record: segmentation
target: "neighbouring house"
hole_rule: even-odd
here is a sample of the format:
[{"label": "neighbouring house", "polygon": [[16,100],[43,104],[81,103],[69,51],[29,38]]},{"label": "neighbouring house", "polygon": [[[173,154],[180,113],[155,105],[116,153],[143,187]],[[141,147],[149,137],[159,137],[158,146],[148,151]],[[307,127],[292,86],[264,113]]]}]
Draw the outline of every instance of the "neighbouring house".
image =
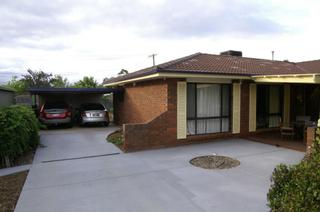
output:
[{"label": "neighbouring house", "polygon": [[14,100],[15,95],[15,91],[12,89],[7,88],[3,87],[0,87],[0,106],[7,106],[15,103]]},{"label": "neighbouring house", "polygon": [[227,51],[219,55],[198,53],[122,76],[104,81],[105,86],[124,89],[123,93],[114,94],[114,107],[115,123],[123,126],[124,138],[124,149],[129,152],[143,149],[165,147],[211,140],[216,138],[245,137],[265,130],[279,128],[280,123],[292,123],[300,119],[308,121],[310,125],[315,124],[319,117],[320,81],[320,60],[294,63],[287,61],[280,61],[242,57],[242,52],[234,51]]}]

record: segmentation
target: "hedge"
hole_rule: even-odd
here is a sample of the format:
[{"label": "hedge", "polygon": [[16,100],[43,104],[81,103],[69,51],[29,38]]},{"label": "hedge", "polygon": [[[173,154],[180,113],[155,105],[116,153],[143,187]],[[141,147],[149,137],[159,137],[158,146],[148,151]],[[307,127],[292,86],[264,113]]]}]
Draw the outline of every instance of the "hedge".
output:
[{"label": "hedge", "polygon": [[295,165],[289,166],[282,164],[277,167],[274,171],[271,179],[272,183],[271,187],[268,194],[268,205],[272,211],[297,211],[301,212],[305,211],[307,212],[320,211],[320,131],[318,128],[316,140],[313,145],[310,155],[305,157],[299,164]]},{"label": "hedge", "polygon": [[4,107],[0,108],[0,166],[9,166],[13,163],[15,159],[27,152],[37,147],[39,141],[39,137],[38,133],[40,125],[34,113],[30,107],[14,105],[15,106]]}]

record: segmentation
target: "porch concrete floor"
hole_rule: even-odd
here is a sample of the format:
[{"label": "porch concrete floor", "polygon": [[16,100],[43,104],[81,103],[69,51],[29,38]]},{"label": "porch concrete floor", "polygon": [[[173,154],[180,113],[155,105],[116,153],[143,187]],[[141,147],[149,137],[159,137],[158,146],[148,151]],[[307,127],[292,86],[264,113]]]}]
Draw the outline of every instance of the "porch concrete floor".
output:
[{"label": "porch concrete floor", "polygon": [[258,133],[257,134],[248,136],[247,139],[254,141],[263,143],[276,146],[287,148],[298,151],[305,152],[306,150],[306,145],[302,139],[298,139],[282,138],[281,137],[279,130],[275,130],[277,131],[262,132]]},{"label": "porch concrete floor", "polygon": [[[269,188],[271,174],[275,166],[280,163],[285,163],[289,164],[296,163],[303,158],[304,153],[241,139],[222,140],[204,144],[191,145],[172,148],[106,156],[53,162],[42,163],[42,161],[63,156],[74,156],[78,157],[90,155],[95,152],[92,148],[96,147],[99,154],[103,153],[120,152],[112,145],[105,142],[105,135],[111,132],[110,128],[100,129],[92,128],[84,131],[78,130],[58,130],[52,133],[45,133],[40,137],[47,147],[37,151],[37,158],[31,168],[15,211],[43,212],[48,211],[104,211],[127,212],[156,211],[160,212],[203,211],[268,211],[266,194]],[[213,153],[229,156],[240,160],[241,164],[236,168],[224,170],[206,170],[189,165],[189,160],[194,157]],[[53,152],[48,155],[42,151]]]}]

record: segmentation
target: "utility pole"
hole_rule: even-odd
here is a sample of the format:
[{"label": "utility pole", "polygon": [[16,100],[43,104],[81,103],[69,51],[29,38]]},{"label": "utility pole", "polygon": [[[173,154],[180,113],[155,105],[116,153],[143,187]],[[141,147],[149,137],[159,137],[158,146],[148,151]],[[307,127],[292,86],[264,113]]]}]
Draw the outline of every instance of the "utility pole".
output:
[{"label": "utility pole", "polygon": [[158,54],[152,54],[148,56],[151,57],[152,57],[153,61],[153,66],[155,66],[155,56]]},{"label": "utility pole", "polygon": [[274,60],[274,51],[272,51],[272,60]]}]

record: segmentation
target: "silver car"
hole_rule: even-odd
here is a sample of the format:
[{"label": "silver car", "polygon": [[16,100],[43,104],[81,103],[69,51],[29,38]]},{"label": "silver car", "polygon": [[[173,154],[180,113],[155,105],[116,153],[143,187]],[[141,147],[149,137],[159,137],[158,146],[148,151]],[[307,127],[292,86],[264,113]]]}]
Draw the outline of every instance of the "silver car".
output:
[{"label": "silver car", "polygon": [[80,124],[83,125],[90,123],[101,123],[108,127],[109,123],[109,117],[108,112],[104,106],[102,104],[98,103],[85,103],[87,104],[82,104],[80,107]]}]

